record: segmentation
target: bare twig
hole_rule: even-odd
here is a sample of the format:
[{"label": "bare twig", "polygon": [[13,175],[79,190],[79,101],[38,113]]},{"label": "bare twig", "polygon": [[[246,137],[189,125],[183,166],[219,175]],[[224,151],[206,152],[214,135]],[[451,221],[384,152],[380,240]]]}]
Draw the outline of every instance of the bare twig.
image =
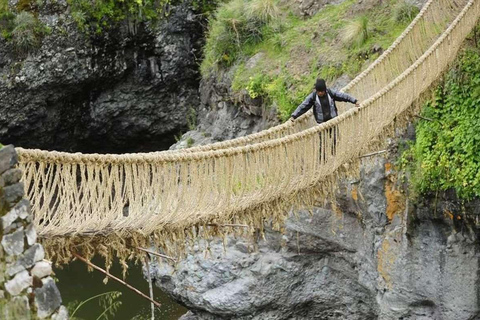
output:
[{"label": "bare twig", "polygon": [[104,274],[108,277],[116,281],[125,286],[139,295],[153,303],[156,306],[160,308],[161,306],[162,305],[158,302],[152,299],[137,289],[130,285],[124,281],[112,275],[103,269],[97,266],[91,262],[77,254],[77,253],[72,252],[73,256],[80,260],[89,266]]},{"label": "bare twig", "polygon": [[248,225],[238,224],[209,224],[206,226],[223,227],[230,227],[245,228],[249,228],[249,226]]},{"label": "bare twig", "polygon": [[[149,291],[151,300],[153,300],[153,287],[152,282],[149,265],[149,257],[146,256],[145,258],[145,262],[147,270],[147,273],[149,285]],[[151,303],[151,320],[154,320],[155,318],[155,307],[153,303]]]},{"label": "bare twig", "polygon": [[177,260],[173,258],[166,255],[161,254],[144,248],[138,247],[136,247],[136,249],[159,257],[171,260],[174,262],[177,262]]},{"label": "bare twig", "polygon": [[372,156],[385,153],[389,151],[387,150],[383,150],[376,152],[367,154],[359,157],[359,158],[363,158]]}]

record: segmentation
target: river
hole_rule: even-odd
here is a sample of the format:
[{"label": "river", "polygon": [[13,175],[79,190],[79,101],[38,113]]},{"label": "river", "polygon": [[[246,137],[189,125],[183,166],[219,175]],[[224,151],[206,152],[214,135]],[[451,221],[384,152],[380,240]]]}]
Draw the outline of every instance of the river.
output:
[{"label": "river", "polygon": [[[99,294],[111,291],[120,291],[122,294],[118,300],[121,301],[121,305],[113,317],[111,316],[107,319],[124,320],[151,320],[151,315],[150,302],[143,298],[124,286],[110,279],[106,285],[103,284],[104,275],[97,271],[88,272],[86,265],[80,261],[75,261],[65,266],[61,269],[57,268],[54,271],[58,280],[57,285],[61,293],[63,304],[67,306],[75,301],[84,301],[89,298]],[[153,289],[154,293],[154,299],[162,304],[161,308],[156,310],[155,316],[155,320],[178,320],[181,315],[185,314],[188,310],[184,307],[176,303],[154,285]],[[149,290],[148,283],[143,277],[141,265],[136,265],[129,262],[129,270],[125,281],[149,296]],[[97,317],[106,309],[99,306],[99,300],[95,299],[86,303],[79,309],[75,315],[75,319],[87,320],[106,319]],[[121,266],[116,262],[111,268],[110,272],[121,279]],[[92,260],[92,262],[99,266],[104,267],[102,259],[98,258]]]}]

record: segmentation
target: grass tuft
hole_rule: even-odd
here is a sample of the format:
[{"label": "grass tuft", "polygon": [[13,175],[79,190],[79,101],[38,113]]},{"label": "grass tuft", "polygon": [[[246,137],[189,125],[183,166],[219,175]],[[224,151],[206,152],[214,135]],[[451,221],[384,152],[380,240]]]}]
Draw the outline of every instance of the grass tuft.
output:
[{"label": "grass tuft", "polygon": [[263,41],[266,33],[273,31],[267,28],[269,22],[280,18],[280,11],[274,0],[254,0],[250,1],[238,0],[234,0],[220,5],[215,14],[214,19],[210,21],[210,26],[207,37],[207,42],[204,51],[205,56],[201,68],[202,73],[206,74],[221,67],[229,67],[236,61],[241,58],[247,49]]},{"label": "grass tuft", "polygon": [[369,37],[369,18],[366,16],[362,16],[347,24],[343,30],[342,39],[343,42],[348,45],[352,45],[356,47],[360,47],[365,44]]},{"label": "grass tuft", "polygon": [[14,28],[11,33],[11,40],[14,47],[15,51],[20,54],[27,54],[31,52],[40,46],[41,42],[43,36],[47,31],[44,25],[31,13],[26,11],[23,11],[16,15],[14,22]]},{"label": "grass tuft", "polygon": [[251,20],[256,19],[265,23],[278,18],[280,15],[280,10],[276,3],[276,0],[254,0],[249,3],[247,12]]},{"label": "grass tuft", "polygon": [[419,12],[419,8],[412,4],[407,2],[408,1],[400,1],[395,6],[393,12],[393,17],[396,22],[400,23],[404,22],[408,22],[414,19],[415,17]]}]

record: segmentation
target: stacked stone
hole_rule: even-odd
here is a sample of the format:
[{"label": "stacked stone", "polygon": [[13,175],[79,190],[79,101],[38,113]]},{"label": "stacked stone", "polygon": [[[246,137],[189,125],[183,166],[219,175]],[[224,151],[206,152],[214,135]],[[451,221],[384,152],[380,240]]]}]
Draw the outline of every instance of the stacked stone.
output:
[{"label": "stacked stone", "polygon": [[0,276],[0,319],[31,319],[35,318],[61,320],[68,318],[68,313],[65,307],[61,306],[62,300],[58,289],[53,278],[51,277],[52,271],[51,263],[44,259],[44,250],[41,244],[37,243],[37,235],[33,225],[29,201],[24,198],[24,186],[20,181],[22,172],[15,167],[18,161],[17,155],[13,146],[7,146],[0,149]]}]

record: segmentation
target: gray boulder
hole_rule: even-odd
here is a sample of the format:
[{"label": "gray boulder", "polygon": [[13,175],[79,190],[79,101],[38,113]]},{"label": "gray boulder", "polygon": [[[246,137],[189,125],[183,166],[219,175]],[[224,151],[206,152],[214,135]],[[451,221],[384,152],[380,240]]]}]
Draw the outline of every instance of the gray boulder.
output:
[{"label": "gray boulder", "polygon": [[37,308],[37,315],[39,319],[43,319],[48,317],[54,313],[60,306],[62,302],[61,296],[59,291],[55,284],[54,280],[50,277],[49,277],[42,280],[42,287],[34,289],[35,299],[35,304]]}]

